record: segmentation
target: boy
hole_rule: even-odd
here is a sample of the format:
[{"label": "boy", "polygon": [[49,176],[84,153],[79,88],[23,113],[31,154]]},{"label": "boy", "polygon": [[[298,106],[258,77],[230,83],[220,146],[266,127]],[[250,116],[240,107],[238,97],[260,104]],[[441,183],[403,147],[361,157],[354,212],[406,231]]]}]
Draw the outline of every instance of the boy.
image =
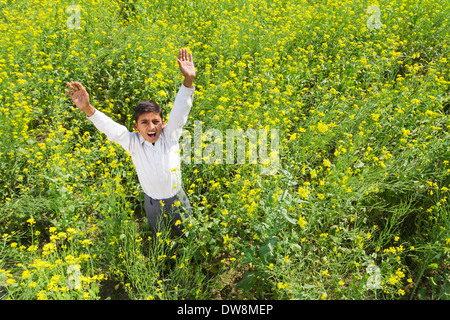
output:
[{"label": "boy", "polygon": [[177,235],[182,235],[182,229],[181,220],[191,214],[190,203],[182,187],[180,167],[180,150],[178,142],[182,133],[182,128],[185,124],[193,101],[195,70],[192,54],[188,54],[187,49],[181,49],[177,61],[184,76],[183,84],[179,90],[170,113],[168,122],[164,124],[161,107],[153,101],[149,100],[142,101],[137,104],[134,115],[135,122],[133,127],[139,132],[129,132],[126,127],[115,122],[90,104],[88,93],[79,82],[66,83],[72,93],[64,89],[78,108],[83,111],[96,128],[107,135],[108,140],[118,143],[126,151],[130,154],[141,186],[145,194],[144,208],[153,237],[162,230],[162,225],[167,220],[174,227]]}]

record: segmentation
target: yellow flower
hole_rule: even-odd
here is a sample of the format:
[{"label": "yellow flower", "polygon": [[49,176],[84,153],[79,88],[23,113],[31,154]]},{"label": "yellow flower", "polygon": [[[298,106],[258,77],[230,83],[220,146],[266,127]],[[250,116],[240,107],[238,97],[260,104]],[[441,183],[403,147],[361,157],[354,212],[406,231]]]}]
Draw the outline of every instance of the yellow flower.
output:
[{"label": "yellow flower", "polygon": [[307,187],[299,187],[298,192],[300,196],[306,200],[307,200],[310,193],[309,189],[305,188]]},{"label": "yellow flower", "polygon": [[301,226],[299,227],[304,228],[307,224],[307,222],[303,216],[300,216],[299,220],[296,222]]},{"label": "yellow flower", "polygon": [[328,126],[325,124],[321,122],[319,122],[317,126],[318,131],[322,133],[326,132],[328,130]]},{"label": "yellow flower", "polygon": [[407,129],[403,129],[401,130],[403,135],[403,136],[407,136],[411,135],[411,131]]},{"label": "yellow flower", "polygon": [[287,284],[280,282],[278,284],[277,282],[277,287],[280,291],[281,290],[287,287]]},{"label": "yellow flower", "polygon": [[38,247],[34,245],[32,245],[26,249],[31,252],[37,251]]},{"label": "yellow flower", "polygon": [[380,116],[380,114],[372,113],[371,116],[374,121],[378,121]]},{"label": "yellow flower", "polygon": [[395,276],[391,275],[389,279],[389,282],[393,285],[397,283],[398,281],[398,280]]}]

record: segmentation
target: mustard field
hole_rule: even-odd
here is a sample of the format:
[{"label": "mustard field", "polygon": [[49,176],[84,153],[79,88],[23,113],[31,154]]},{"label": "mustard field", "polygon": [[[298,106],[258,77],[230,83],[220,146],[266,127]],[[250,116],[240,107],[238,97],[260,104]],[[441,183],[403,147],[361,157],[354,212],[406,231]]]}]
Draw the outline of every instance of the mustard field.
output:
[{"label": "mustard field", "polygon": [[[450,199],[450,65],[450,2],[437,0],[364,1],[360,0],[258,0],[169,1],[153,0],[94,1],[0,0],[0,267],[0,298],[13,300],[58,299],[152,299],[367,300],[437,300],[450,298]],[[64,92],[68,81],[80,81],[89,93],[92,105],[133,131],[133,111],[139,100],[152,99],[162,105],[167,118],[182,79],[176,60],[181,47],[193,54],[196,71],[194,100],[182,138],[184,160],[181,165],[183,187],[192,205],[192,216],[185,220],[185,237],[176,237],[168,231],[151,236],[144,208],[144,196],[129,154],[96,129]],[[228,144],[227,137],[240,132],[244,138]]]}]

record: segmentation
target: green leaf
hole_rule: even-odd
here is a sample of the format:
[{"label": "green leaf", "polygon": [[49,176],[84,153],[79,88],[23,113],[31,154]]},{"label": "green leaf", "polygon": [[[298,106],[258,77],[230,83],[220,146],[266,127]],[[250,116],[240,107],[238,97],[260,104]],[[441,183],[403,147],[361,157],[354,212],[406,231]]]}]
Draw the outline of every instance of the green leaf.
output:
[{"label": "green leaf", "polygon": [[241,289],[245,292],[249,292],[251,288],[253,288],[255,284],[256,280],[256,276],[253,272],[246,270],[244,272],[243,278],[236,284],[236,288],[240,288]]},{"label": "green leaf", "polygon": [[259,255],[264,264],[268,264],[272,262],[274,257],[273,250],[278,240],[278,239],[274,237],[266,240],[266,242],[259,250]]}]

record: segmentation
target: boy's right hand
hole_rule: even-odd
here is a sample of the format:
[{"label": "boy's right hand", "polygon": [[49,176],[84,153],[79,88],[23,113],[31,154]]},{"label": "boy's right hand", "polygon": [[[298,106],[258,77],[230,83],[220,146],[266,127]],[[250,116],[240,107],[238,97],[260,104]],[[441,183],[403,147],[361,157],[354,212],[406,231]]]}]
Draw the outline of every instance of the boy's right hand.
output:
[{"label": "boy's right hand", "polygon": [[78,82],[66,82],[67,86],[69,87],[72,92],[72,94],[66,89],[63,90],[69,95],[76,106],[78,108],[84,112],[85,112],[87,116],[92,116],[95,112],[95,108],[90,104],[89,99],[89,95],[82,85]]}]

